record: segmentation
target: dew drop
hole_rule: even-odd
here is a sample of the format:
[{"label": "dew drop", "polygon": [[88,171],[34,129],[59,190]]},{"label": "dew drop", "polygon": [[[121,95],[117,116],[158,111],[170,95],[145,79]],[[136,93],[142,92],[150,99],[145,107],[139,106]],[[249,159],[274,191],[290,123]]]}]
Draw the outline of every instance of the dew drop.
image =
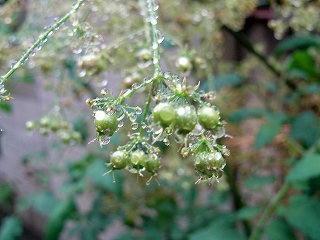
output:
[{"label": "dew drop", "polygon": [[216,96],[215,92],[211,91],[209,92],[208,92],[206,96],[208,99],[209,100],[213,100],[217,97]]},{"label": "dew drop", "polygon": [[118,120],[118,126],[119,128],[123,126],[124,125],[124,121],[122,120]]},{"label": "dew drop", "polygon": [[131,93],[132,91],[129,89],[125,89],[123,93],[124,98],[125,97],[128,97]]},{"label": "dew drop", "polygon": [[165,131],[167,135],[171,135],[173,132],[173,128],[171,127],[167,127],[165,130]]},{"label": "dew drop", "polygon": [[140,115],[142,112],[142,110],[138,105],[135,109],[136,114]]},{"label": "dew drop", "polygon": [[82,70],[78,75],[80,77],[85,77],[87,73],[86,70]]},{"label": "dew drop", "polygon": [[[123,110],[119,111],[118,110],[117,108],[116,112],[117,120],[120,121],[124,118],[125,114],[124,114]],[[123,122],[122,125],[123,127]]]},{"label": "dew drop", "polygon": [[146,126],[145,131],[146,129],[146,132],[150,133],[151,131],[152,133],[153,129],[151,126]]},{"label": "dew drop", "polygon": [[188,156],[189,152],[189,149],[184,147],[185,148],[182,148],[180,152],[182,156],[183,158],[184,156],[184,158]]},{"label": "dew drop", "polygon": [[171,78],[171,73],[169,72],[165,72],[164,74],[163,72],[163,77],[168,80],[169,79]]},{"label": "dew drop", "polygon": [[159,42],[156,42],[152,44],[152,49],[156,50],[157,49],[158,49],[159,44],[157,43]]},{"label": "dew drop", "polygon": [[166,136],[163,141],[163,142],[166,146],[170,146],[170,142],[168,138]]},{"label": "dew drop", "polygon": [[130,113],[128,116],[130,121],[133,122],[135,122],[137,118],[137,115],[134,113]]},{"label": "dew drop", "polygon": [[203,128],[198,122],[197,124],[193,130],[192,130],[191,134],[195,136],[198,136],[204,133],[205,130]]},{"label": "dew drop", "polygon": [[158,30],[157,33],[157,39],[158,37],[157,42],[160,44],[164,41],[164,37],[161,31]]},{"label": "dew drop", "polygon": [[157,11],[159,9],[159,5],[157,1],[155,0],[153,2],[153,11]]},{"label": "dew drop", "polygon": [[143,80],[144,83],[148,83],[147,84],[152,82],[152,78],[148,77],[145,77]]},{"label": "dew drop", "polygon": [[224,136],[225,134],[225,128],[223,127],[217,127],[216,132],[215,130],[215,134],[216,138],[220,138]]},{"label": "dew drop", "polygon": [[173,74],[172,77],[172,81],[176,83],[177,84],[181,84],[181,81],[179,75],[175,74]]},{"label": "dew drop", "polygon": [[219,115],[220,113],[220,111],[218,107],[216,106],[211,106],[211,108],[213,108]]},{"label": "dew drop", "polygon": [[76,54],[80,54],[82,51],[82,49],[80,48],[75,48],[77,49],[73,49],[73,53]]},{"label": "dew drop", "polygon": [[156,18],[152,18],[151,17],[150,22],[152,25],[156,25],[157,23],[157,19]]},{"label": "dew drop", "polygon": [[139,124],[135,122],[131,124],[132,131],[133,130],[137,130],[139,125],[137,125]]},{"label": "dew drop", "polygon": [[133,83],[131,87],[133,88],[131,89],[134,89],[139,88],[140,84],[136,82],[137,83]]},{"label": "dew drop", "polygon": [[10,65],[11,65],[11,68],[16,68],[18,66],[16,66],[18,62],[19,61],[12,61]]},{"label": "dew drop", "polygon": [[104,145],[107,145],[110,141],[111,138],[106,136],[103,136],[99,138],[99,142],[101,147]]}]

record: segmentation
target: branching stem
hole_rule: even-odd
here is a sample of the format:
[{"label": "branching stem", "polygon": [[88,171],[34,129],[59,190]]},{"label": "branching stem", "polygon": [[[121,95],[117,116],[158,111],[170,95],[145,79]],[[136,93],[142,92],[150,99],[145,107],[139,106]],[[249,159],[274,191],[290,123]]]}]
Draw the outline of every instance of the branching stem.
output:
[{"label": "branching stem", "polygon": [[148,9],[149,13],[149,18],[148,18],[145,20],[151,24],[152,38],[153,61],[153,62],[155,73],[155,75],[158,75],[162,73],[160,65],[159,40],[158,35],[159,31],[157,28],[157,16],[155,12],[156,7],[154,0],[147,0]]},{"label": "branching stem", "polygon": [[[264,211],[258,223],[253,230],[249,240],[256,240],[260,239],[260,236],[261,232],[267,221],[279,204],[280,202],[285,196],[290,188],[290,183],[286,182],[285,182],[274,197],[273,197]],[[317,150],[320,145],[320,139],[318,139],[302,156],[306,156],[311,154],[317,151]]]},{"label": "branching stem", "polygon": [[40,35],[40,36],[36,42],[25,52],[22,56],[13,66],[6,74],[1,77],[0,78],[0,84],[4,84],[13,73],[20,67],[21,67],[31,54],[33,54],[38,47],[45,43],[48,38],[53,32],[55,30],[56,30],[65,22],[75,13],[76,13],[83,4],[85,0],[78,0],[78,1],[68,13],[58,21],[50,27],[47,30],[44,34]]}]

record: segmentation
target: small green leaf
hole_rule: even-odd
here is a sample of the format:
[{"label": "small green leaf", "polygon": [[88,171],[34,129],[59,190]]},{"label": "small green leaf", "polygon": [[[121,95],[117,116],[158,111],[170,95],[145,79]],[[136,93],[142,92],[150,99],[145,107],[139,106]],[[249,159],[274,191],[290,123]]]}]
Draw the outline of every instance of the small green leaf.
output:
[{"label": "small green leaf", "polygon": [[33,194],[32,197],[32,204],[35,209],[41,213],[48,215],[48,214],[50,215],[57,204],[58,202],[57,198],[54,196],[52,192],[46,191],[42,191],[37,194]]},{"label": "small green leaf", "polygon": [[[93,183],[98,185],[115,194],[119,197],[121,197],[122,193],[122,177],[119,171],[117,170],[116,170],[112,173],[103,176],[104,173],[110,170],[110,168],[106,167],[105,163],[102,159],[98,159],[92,163],[86,170],[86,171],[85,175],[87,179],[91,180]],[[113,177],[112,174],[114,174],[116,182],[113,181]]]},{"label": "small green leaf", "polygon": [[205,239],[216,240],[228,239],[229,240],[242,240],[244,239],[242,235],[236,230],[235,223],[235,219],[234,215],[230,214],[222,214],[218,217],[213,219],[212,223],[208,226],[204,228],[200,229],[196,231],[191,234],[190,235],[188,239],[191,240]]},{"label": "small green leaf", "polygon": [[229,199],[230,195],[228,191],[216,191],[214,192],[208,196],[208,202],[209,200],[210,204],[212,204],[216,206],[220,206],[226,203]]},{"label": "small green leaf", "polygon": [[304,78],[308,78],[312,76],[316,76],[316,71],[315,62],[312,56],[306,51],[295,51],[291,56],[288,61],[287,68],[288,71],[291,76],[293,75],[291,72],[292,70],[295,75],[298,70],[299,75],[304,75],[303,79]]},{"label": "small green leaf", "polygon": [[313,84],[308,84],[307,86],[303,87],[298,91],[303,94],[308,93],[312,93],[310,94],[317,93],[319,94],[320,92],[320,84],[315,83]]},{"label": "small green leaf", "polygon": [[3,219],[2,222],[0,229],[0,240],[13,240],[18,239],[18,238],[22,233],[22,224],[19,218],[18,218],[14,216],[10,216]]},{"label": "small green leaf", "polygon": [[268,143],[269,143],[273,140],[276,135],[281,129],[281,125],[279,122],[275,121],[270,121],[265,124],[265,125],[261,127],[256,136],[255,143],[255,148],[258,149],[259,149]]},{"label": "small green leaf", "polygon": [[45,239],[48,240],[54,240],[59,239],[60,234],[63,229],[65,221],[69,218],[71,218],[73,214],[77,211],[75,203],[73,197],[70,197],[62,201],[53,208],[51,215],[50,215],[46,225],[45,234]]},{"label": "small green leaf", "polygon": [[256,118],[264,116],[267,114],[267,111],[266,111],[262,109],[250,109],[242,108],[244,109],[240,109],[234,112],[229,115],[229,120],[233,122],[238,123],[247,119],[252,118]]},{"label": "small green leaf", "polygon": [[296,117],[292,123],[291,130],[291,135],[294,139],[303,141],[304,144],[308,147],[312,145],[320,136],[320,123],[312,112],[303,112],[303,113]]},{"label": "small green leaf", "polygon": [[320,176],[320,154],[312,154],[314,155],[309,155],[301,159],[290,171],[286,178],[286,180],[290,182],[297,181],[302,181],[307,180],[311,178]]},{"label": "small green leaf", "polygon": [[289,225],[279,218],[276,218],[271,221],[265,230],[264,233],[268,238],[270,240],[295,240],[296,238],[293,232],[293,231]]},{"label": "small green leaf", "polygon": [[240,219],[247,220],[251,219],[261,212],[261,207],[257,206],[253,206],[255,207],[246,207],[242,208],[239,210],[238,211],[236,216]]},{"label": "small green leaf", "polygon": [[12,185],[6,184],[2,184],[4,185],[0,185],[0,204],[2,207],[7,206],[9,206],[13,204],[14,194],[14,190]]},{"label": "small green leaf", "polygon": [[[227,74],[218,76],[212,80],[214,85],[214,89],[217,91],[226,86],[230,86],[234,87],[238,86],[242,83],[244,79],[239,75],[235,73],[231,73]],[[210,81],[209,79],[208,81]]]},{"label": "small green leaf", "polygon": [[275,49],[275,53],[276,57],[280,57],[281,54],[287,51],[290,51],[296,49],[305,49],[311,46],[315,46],[320,47],[320,36],[310,35],[308,36],[301,36],[295,37],[297,36],[287,38],[278,44],[276,48]]},{"label": "small green leaf", "polygon": [[315,240],[320,240],[320,230],[319,226],[320,218],[320,204],[319,200],[313,199],[307,196],[303,195],[299,195],[291,198],[288,205],[282,211],[284,216],[289,223],[300,230],[306,235]]},{"label": "small green leaf", "polygon": [[0,102],[0,110],[1,110],[8,113],[12,112],[12,107],[10,103],[6,102]]},{"label": "small green leaf", "polygon": [[253,190],[260,190],[260,188],[266,185],[270,184],[274,182],[275,178],[274,176],[253,176],[255,177],[250,177],[245,180],[245,186]]},{"label": "small green leaf", "polygon": [[[200,86],[200,89],[206,91],[213,90],[217,91],[224,87],[228,86],[235,87],[240,85],[244,80],[241,76],[235,73],[228,73],[230,74],[221,75],[214,78],[208,79],[208,80],[203,82]],[[212,88],[214,89],[210,89],[210,86]]]}]

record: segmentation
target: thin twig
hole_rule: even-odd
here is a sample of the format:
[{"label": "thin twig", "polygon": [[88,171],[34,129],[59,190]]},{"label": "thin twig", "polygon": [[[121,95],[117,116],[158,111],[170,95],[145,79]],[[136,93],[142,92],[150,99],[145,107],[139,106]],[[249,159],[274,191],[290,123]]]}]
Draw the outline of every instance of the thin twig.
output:
[{"label": "thin twig", "polygon": [[67,13],[67,14],[54,24],[50,27],[47,30],[44,34],[40,35],[38,39],[22,56],[13,66],[6,74],[1,77],[0,78],[0,84],[4,84],[8,79],[17,69],[23,65],[23,64],[29,57],[38,47],[43,45],[51,34],[52,34],[54,30],[56,30],[65,22],[76,12],[77,12],[84,2],[86,0],[78,0],[78,2],[73,6],[72,10]]}]

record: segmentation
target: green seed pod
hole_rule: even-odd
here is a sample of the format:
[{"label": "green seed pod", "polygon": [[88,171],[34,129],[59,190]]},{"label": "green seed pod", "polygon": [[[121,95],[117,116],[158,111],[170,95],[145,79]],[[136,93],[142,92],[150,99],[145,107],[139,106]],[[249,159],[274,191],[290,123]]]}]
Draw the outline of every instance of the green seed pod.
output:
[{"label": "green seed pod", "polygon": [[190,106],[181,106],[183,107],[179,107],[176,111],[176,116],[175,120],[177,128],[179,129],[179,133],[184,134],[186,134],[192,131],[196,125],[197,123],[197,117],[196,112],[194,108]]},{"label": "green seed pod", "polygon": [[150,155],[149,156],[148,160],[145,164],[146,171],[150,172],[151,173],[157,173],[160,167],[161,163],[160,159],[159,158],[156,154],[152,154]]},{"label": "green seed pod", "polygon": [[145,163],[147,162],[148,158],[146,154],[141,150],[137,150],[137,151],[132,152],[130,156],[130,162],[133,168],[137,169],[137,170],[141,169],[145,167]]},{"label": "green seed pod", "polygon": [[96,130],[99,134],[100,135],[112,136],[118,127],[118,122],[116,117],[117,116],[108,114],[101,110],[99,110],[95,112],[94,119]]},{"label": "green seed pod", "polygon": [[129,161],[129,157],[127,153],[124,151],[116,151],[112,153],[110,157],[110,163],[114,170],[115,169],[122,169],[126,167]]},{"label": "green seed pod", "polygon": [[219,121],[219,116],[218,112],[214,109],[210,107],[206,106],[199,108],[197,114],[199,123],[203,128],[207,130],[211,130],[215,128],[218,125]]},{"label": "green seed pod", "polygon": [[160,103],[156,105],[152,112],[154,119],[155,122],[158,122],[162,125],[160,126],[166,127],[170,125],[175,119],[176,115],[175,111],[172,105],[168,103]]}]

